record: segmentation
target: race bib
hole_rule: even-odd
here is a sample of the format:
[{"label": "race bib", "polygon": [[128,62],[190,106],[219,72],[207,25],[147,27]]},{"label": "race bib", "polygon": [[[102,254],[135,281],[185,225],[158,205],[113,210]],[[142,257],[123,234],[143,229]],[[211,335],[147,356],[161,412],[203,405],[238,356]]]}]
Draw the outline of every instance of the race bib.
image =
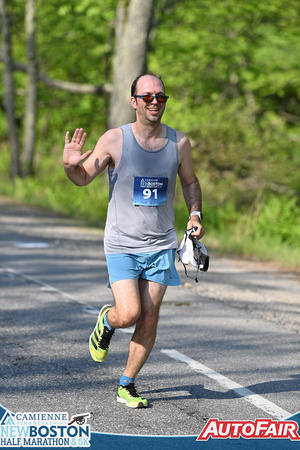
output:
[{"label": "race bib", "polygon": [[133,204],[135,205],[154,206],[158,206],[166,204],[166,197],[168,182],[168,178],[142,177],[135,177],[134,181]]}]

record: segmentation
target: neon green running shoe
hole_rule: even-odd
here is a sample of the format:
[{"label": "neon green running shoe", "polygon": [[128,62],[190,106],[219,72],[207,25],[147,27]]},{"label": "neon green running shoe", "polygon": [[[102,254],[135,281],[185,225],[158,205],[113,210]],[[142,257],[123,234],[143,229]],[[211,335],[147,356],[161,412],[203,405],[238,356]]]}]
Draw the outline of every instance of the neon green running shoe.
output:
[{"label": "neon green running shoe", "polygon": [[103,362],[107,356],[110,343],[110,341],[113,335],[115,330],[110,330],[105,326],[103,322],[104,316],[112,307],[111,305],[104,305],[100,311],[96,325],[94,330],[90,337],[89,342],[89,347],[92,358],[97,362]]},{"label": "neon green running shoe", "polygon": [[137,392],[134,383],[130,383],[129,385],[125,386],[120,385],[118,391],[117,401],[121,403],[125,403],[127,407],[136,408],[146,408],[148,405],[148,401],[144,398],[141,397]]}]

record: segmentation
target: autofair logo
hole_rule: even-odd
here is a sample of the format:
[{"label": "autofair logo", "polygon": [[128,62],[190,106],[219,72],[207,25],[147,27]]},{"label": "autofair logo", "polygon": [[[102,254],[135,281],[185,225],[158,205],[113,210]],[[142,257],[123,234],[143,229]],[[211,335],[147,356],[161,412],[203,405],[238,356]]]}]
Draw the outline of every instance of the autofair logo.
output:
[{"label": "autofair logo", "polygon": [[294,421],[277,421],[269,419],[257,419],[254,421],[221,421],[217,419],[210,419],[198,437],[196,441],[206,441],[210,438],[215,439],[236,439],[240,438],[251,439],[255,438],[260,439],[281,439],[300,440],[300,437],[298,433],[298,424]]},{"label": "autofair logo", "polygon": [[88,413],[73,415],[69,421],[68,413],[64,412],[54,413],[41,412],[19,413],[13,414],[7,410],[0,422],[0,448],[21,447],[90,447],[90,426],[86,424],[86,419],[91,415]]}]

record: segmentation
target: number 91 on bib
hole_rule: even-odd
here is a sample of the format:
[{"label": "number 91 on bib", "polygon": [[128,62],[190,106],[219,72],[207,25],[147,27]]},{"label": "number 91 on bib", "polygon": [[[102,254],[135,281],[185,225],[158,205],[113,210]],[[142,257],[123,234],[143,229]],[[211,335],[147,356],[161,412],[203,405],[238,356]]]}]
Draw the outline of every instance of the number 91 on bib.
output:
[{"label": "number 91 on bib", "polygon": [[168,182],[168,178],[142,177],[135,177],[134,180],[133,205],[158,206],[166,204],[166,197]]}]

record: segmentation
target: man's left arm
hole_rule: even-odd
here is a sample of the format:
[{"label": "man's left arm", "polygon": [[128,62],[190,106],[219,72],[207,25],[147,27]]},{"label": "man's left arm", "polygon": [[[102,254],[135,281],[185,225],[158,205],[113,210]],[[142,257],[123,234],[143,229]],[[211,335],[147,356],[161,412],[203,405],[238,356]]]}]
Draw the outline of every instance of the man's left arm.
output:
[{"label": "man's left arm", "polygon": [[197,213],[202,213],[202,194],[200,184],[195,174],[192,163],[191,150],[191,144],[187,137],[182,133],[178,133],[178,144],[179,164],[178,173],[180,178],[184,197],[189,213],[189,220],[187,224],[187,230],[193,227],[197,227],[197,231],[193,235],[200,240],[204,235],[205,231],[201,223],[202,219]]}]

